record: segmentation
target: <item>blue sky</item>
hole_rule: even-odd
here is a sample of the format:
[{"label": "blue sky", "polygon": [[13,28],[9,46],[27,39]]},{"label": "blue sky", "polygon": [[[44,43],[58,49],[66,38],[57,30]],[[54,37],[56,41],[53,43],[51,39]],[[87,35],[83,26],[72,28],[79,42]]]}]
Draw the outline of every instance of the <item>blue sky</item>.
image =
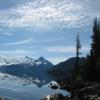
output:
[{"label": "blue sky", "polygon": [[76,34],[79,33],[82,46],[81,52],[84,53],[80,56],[85,56],[89,51],[91,40],[90,36],[92,35],[93,20],[96,16],[99,17],[100,15],[100,0],[0,0],[0,55],[21,56],[29,56],[35,58],[42,56],[49,60],[55,64],[65,60],[69,58],[70,57],[75,56],[75,46]]}]

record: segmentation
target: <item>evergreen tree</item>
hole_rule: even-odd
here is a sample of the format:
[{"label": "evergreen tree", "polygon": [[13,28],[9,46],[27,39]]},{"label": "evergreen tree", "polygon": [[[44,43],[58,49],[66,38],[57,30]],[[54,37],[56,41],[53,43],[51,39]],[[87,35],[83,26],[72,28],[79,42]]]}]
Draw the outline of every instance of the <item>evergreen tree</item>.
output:
[{"label": "evergreen tree", "polygon": [[80,71],[79,60],[80,59],[79,56],[81,53],[80,52],[81,46],[79,36],[79,34],[77,34],[76,41],[76,57],[75,70],[75,79],[79,79],[80,74],[79,76],[80,72],[79,74]]},{"label": "evergreen tree", "polygon": [[100,23],[96,17],[94,20],[93,33],[92,38],[92,42],[91,46],[90,53],[91,54],[87,55],[87,58],[85,63],[83,67],[82,68],[82,75],[83,79],[91,81],[100,81]]},{"label": "evergreen tree", "polygon": [[100,57],[100,24],[98,20],[97,19],[96,17],[94,20],[93,34],[92,38],[92,42],[93,40],[91,52],[94,57]]},{"label": "evergreen tree", "polygon": [[76,68],[78,71],[79,67],[79,57],[81,46],[79,36],[79,34],[77,34],[76,41]]},{"label": "evergreen tree", "polygon": [[92,38],[92,42],[93,41],[91,45],[90,56],[90,64],[91,70],[90,68],[91,72],[91,79],[96,80],[100,79],[100,62],[99,64],[100,60],[100,24],[97,19],[96,17],[94,20],[93,34]]}]

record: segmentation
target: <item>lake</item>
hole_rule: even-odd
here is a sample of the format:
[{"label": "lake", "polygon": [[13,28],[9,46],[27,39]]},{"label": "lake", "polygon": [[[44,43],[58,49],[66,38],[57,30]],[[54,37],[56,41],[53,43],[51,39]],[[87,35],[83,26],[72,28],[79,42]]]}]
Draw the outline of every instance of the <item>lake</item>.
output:
[{"label": "lake", "polygon": [[6,74],[4,74],[0,73],[0,96],[2,96],[8,98],[10,100],[40,100],[46,96],[56,92],[59,93],[63,93],[61,94],[65,95],[69,94],[65,91],[59,89],[55,90],[55,91],[48,87],[49,83],[54,82],[52,83],[57,83],[54,81],[48,82],[44,80],[40,81],[41,80],[31,78],[27,79],[23,78],[20,78]]}]

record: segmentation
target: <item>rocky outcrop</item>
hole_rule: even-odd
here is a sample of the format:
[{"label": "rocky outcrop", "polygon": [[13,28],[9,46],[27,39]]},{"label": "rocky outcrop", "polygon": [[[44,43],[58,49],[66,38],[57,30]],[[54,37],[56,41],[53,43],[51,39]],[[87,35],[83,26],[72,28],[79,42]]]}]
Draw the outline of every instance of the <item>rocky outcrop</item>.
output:
[{"label": "rocky outcrop", "polygon": [[61,94],[59,94],[55,93],[55,94],[50,96],[49,99],[43,99],[46,100],[100,100],[100,83],[98,82],[90,82],[76,81],[72,81],[74,82],[64,83],[60,83],[60,88],[69,92],[70,92],[70,96],[64,96]]},{"label": "rocky outcrop", "polygon": [[66,99],[68,98],[62,95],[63,94],[56,93],[50,96],[48,96],[41,100],[68,100],[70,99]]},{"label": "rocky outcrop", "polygon": [[77,81],[76,82],[75,81],[71,82],[71,83],[67,85],[66,83],[64,87],[62,84],[61,89],[63,87],[64,88],[65,86],[65,90],[69,91],[71,94],[69,100],[100,100],[100,83],[98,82],[91,82]]},{"label": "rocky outcrop", "polygon": [[9,100],[4,97],[0,97],[0,100]]}]

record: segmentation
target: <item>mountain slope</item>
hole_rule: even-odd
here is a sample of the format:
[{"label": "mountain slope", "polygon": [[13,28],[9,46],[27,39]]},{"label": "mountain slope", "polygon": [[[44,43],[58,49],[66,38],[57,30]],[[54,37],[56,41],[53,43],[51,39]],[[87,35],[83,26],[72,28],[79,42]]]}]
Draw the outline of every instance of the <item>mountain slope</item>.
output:
[{"label": "mountain slope", "polygon": [[19,58],[20,59],[16,58],[9,58],[5,57],[7,58],[0,57],[0,71],[4,73],[8,73],[8,74],[20,77],[33,77],[41,80],[45,79],[49,79],[46,73],[46,71],[47,69],[52,67],[53,65],[53,64],[42,57],[40,57],[40,58],[36,60],[32,58],[25,56],[27,57]]},{"label": "mountain slope", "polygon": [[[48,73],[54,78],[59,79],[66,78],[70,78],[72,74],[75,67],[75,63],[76,59],[74,56],[73,58],[71,58],[66,61],[60,63],[56,65],[49,69],[48,68]],[[83,56],[81,59],[80,57],[79,64],[81,65],[85,62],[85,58]]]}]

